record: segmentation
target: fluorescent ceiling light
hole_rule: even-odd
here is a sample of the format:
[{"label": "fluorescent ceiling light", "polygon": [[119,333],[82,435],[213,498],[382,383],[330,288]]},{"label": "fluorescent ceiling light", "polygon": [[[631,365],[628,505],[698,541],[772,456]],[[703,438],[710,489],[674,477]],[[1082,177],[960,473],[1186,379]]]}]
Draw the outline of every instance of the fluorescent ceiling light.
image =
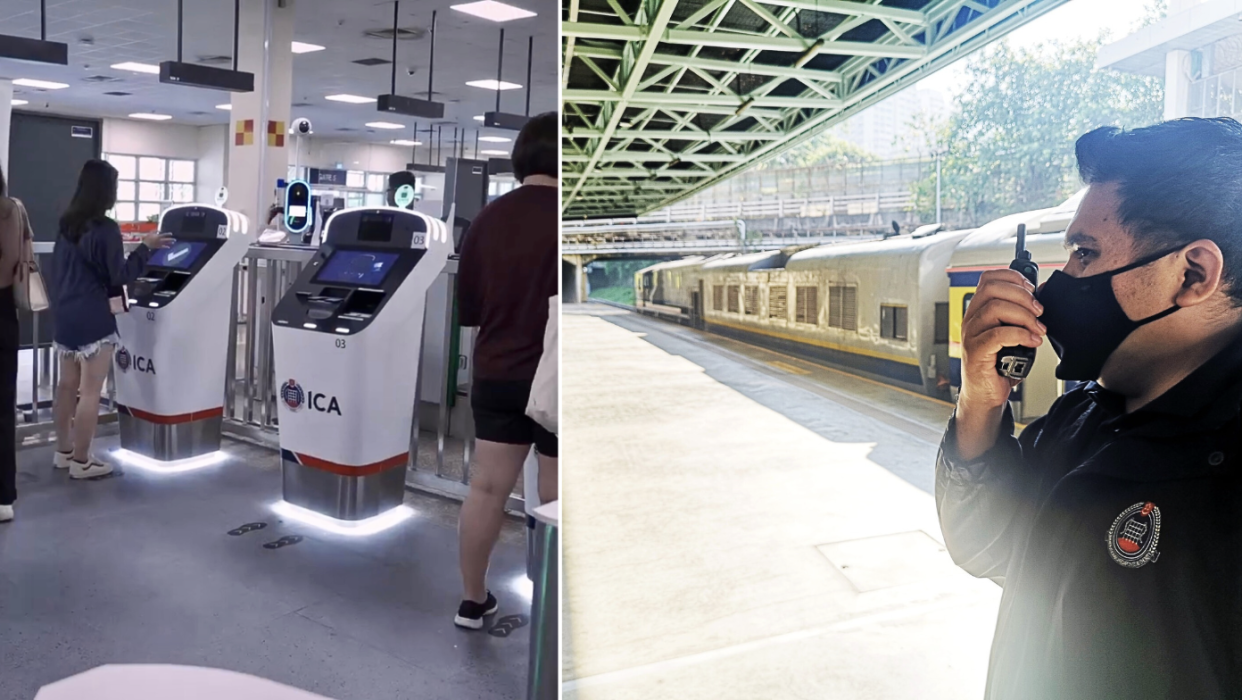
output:
[{"label": "fluorescent ceiling light", "polygon": [[229,104],[221,104],[214,107],[217,109],[231,111],[233,105]]},{"label": "fluorescent ceiling light", "polygon": [[123,62],[111,66],[112,69],[159,75],[161,68],[157,65],[146,64],[135,62]]},{"label": "fluorescent ceiling light", "polygon": [[20,106],[29,104],[27,100],[19,99],[13,99],[11,103],[12,106]]},{"label": "fluorescent ceiling light", "polygon": [[498,150],[482,150],[478,153],[485,155],[506,156],[510,154],[506,151]]},{"label": "fluorescent ceiling light", "polygon": [[365,536],[381,532],[401,523],[413,515],[413,511],[407,506],[398,506],[377,516],[357,521],[349,521],[339,520],[284,501],[278,501],[271,506],[272,510],[279,515],[332,533],[350,536]]},{"label": "fluorescent ceiling light", "polygon": [[511,141],[510,138],[494,136],[481,136],[478,140],[483,142],[496,143],[506,143]]},{"label": "fluorescent ceiling light", "polygon": [[373,103],[377,101],[377,98],[364,97],[348,94],[340,94],[336,95],[330,95],[325,97],[327,100],[357,104]]},{"label": "fluorescent ceiling light", "polygon": [[478,115],[471,118],[474,120],[480,122],[484,122],[485,120],[485,115]]},{"label": "fluorescent ceiling light", "polygon": [[493,0],[481,0],[481,1],[450,6],[454,10],[496,22],[503,22],[537,16],[532,12],[504,3]]},{"label": "fluorescent ceiling light", "polygon": [[150,113],[135,113],[128,115],[130,118],[157,121],[171,120],[169,119],[173,118],[169,115]]},{"label": "fluorescent ceiling light", "polygon": [[387,122],[371,122],[366,124],[367,127],[377,129],[402,129],[406,128],[405,125]]},{"label": "fluorescent ceiling light", "polygon": [[519,89],[523,85],[502,81],[492,79],[467,81],[468,86],[491,90],[504,90]]},{"label": "fluorescent ceiling light", "polygon": [[410,140],[406,139],[390,140],[390,144],[394,145],[403,146],[418,146],[423,144],[419,141]]},{"label": "fluorescent ceiling light", "polygon": [[68,84],[46,81],[25,78],[12,80],[12,84],[19,86],[41,89],[54,90],[69,88]]},{"label": "fluorescent ceiling light", "polygon": [[301,54],[325,50],[324,46],[301,42],[293,41],[291,50],[294,54]]},{"label": "fluorescent ceiling light", "polygon": [[177,473],[195,470],[223,462],[228,459],[228,454],[222,451],[217,451],[196,457],[181,460],[167,461],[158,460],[123,449],[118,449],[111,452],[115,457],[128,464],[145,470],[162,473]]}]

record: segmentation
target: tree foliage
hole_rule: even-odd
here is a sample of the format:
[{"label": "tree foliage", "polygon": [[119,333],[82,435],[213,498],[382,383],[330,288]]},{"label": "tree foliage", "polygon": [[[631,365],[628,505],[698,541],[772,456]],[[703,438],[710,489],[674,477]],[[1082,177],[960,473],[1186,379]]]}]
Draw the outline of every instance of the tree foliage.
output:
[{"label": "tree foliage", "polygon": [[[1129,129],[1150,124],[1162,118],[1163,87],[1159,79],[1094,68],[1099,42],[1056,43],[1034,49],[1014,49],[1003,41],[970,60],[966,69],[967,85],[946,122],[922,124],[930,144],[942,153],[942,196],[944,209],[958,209],[965,225],[977,225],[1006,214],[1051,206],[1068,197],[1080,186],[1075,169],[1074,144],[1079,135],[1105,124]],[[927,221],[935,217],[935,174],[915,186],[916,205]]]},{"label": "tree foliage", "polygon": [[878,156],[859,146],[828,133],[822,133],[761,164],[757,169],[774,169],[818,166],[841,167],[857,164],[875,162],[879,160]]}]

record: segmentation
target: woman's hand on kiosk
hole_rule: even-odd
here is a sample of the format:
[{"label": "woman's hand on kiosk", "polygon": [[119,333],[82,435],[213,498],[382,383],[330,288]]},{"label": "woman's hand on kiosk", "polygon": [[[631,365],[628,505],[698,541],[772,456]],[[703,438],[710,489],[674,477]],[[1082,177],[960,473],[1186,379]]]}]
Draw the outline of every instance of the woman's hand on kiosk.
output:
[{"label": "woman's hand on kiosk", "polygon": [[142,244],[152,250],[158,250],[166,248],[172,245],[175,241],[174,237],[170,234],[152,233],[143,237]]}]

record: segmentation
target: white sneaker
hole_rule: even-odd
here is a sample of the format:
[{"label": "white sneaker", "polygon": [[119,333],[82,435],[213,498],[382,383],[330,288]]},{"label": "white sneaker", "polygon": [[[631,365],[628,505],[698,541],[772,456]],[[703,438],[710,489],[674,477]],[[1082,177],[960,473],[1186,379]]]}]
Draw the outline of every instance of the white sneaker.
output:
[{"label": "white sneaker", "polygon": [[86,463],[77,462],[76,460],[70,460],[70,478],[75,480],[86,479],[102,476],[112,473],[113,469],[111,465],[92,459]]},{"label": "white sneaker", "polygon": [[72,458],[72,452],[63,452],[56,451],[54,454],[54,469],[69,469]]},{"label": "white sneaker", "polygon": [[5,506],[0,506],[0,522],[6,522],[14,520],[14,509],[12,505]]}]

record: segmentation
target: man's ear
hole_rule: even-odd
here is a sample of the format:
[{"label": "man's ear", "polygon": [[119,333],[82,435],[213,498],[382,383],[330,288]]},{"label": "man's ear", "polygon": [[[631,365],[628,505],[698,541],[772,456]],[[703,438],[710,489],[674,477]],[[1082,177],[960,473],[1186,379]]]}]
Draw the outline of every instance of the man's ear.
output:
[{"label": "man's ear", "polygon": [[1182,286],[1175,299],[1178,306],[1185,307],[1197,305],[1211,299],[1223,286],[1223,254],[1215,242],[1206,239],[1202,239],[1189,244],[1183,251],[1177,263],[1181,266]]}]

